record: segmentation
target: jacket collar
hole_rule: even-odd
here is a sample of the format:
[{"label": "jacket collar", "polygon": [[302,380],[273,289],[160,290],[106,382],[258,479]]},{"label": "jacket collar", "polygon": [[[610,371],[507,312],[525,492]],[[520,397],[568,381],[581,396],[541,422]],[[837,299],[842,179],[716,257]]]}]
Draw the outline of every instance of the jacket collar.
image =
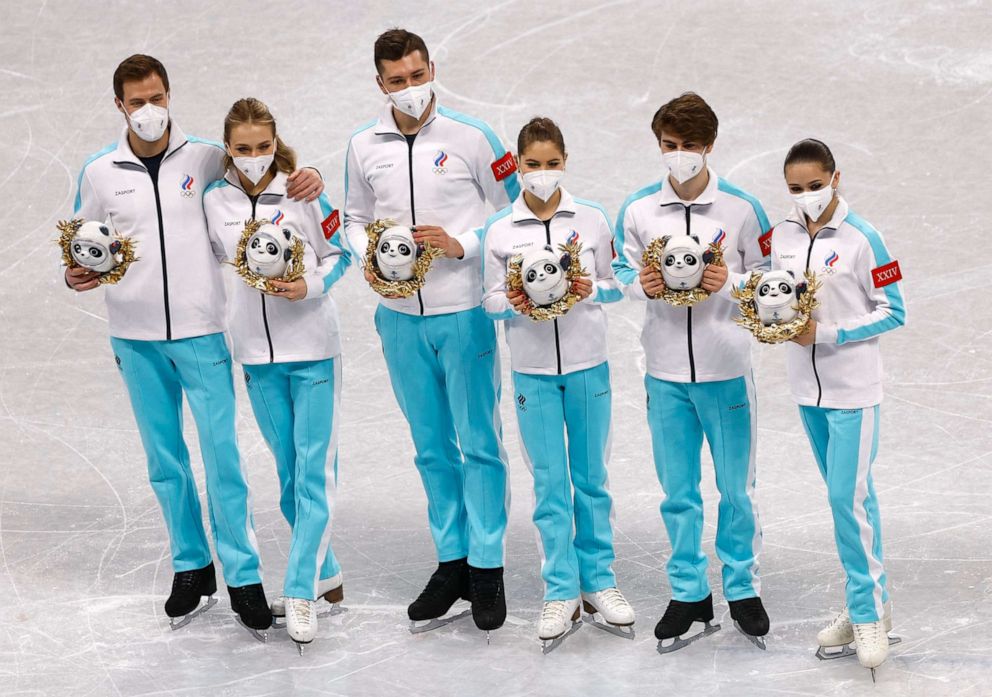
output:
[{"label": "jacket collar", "polygon": [[[117,148],[114,154],[114,163],[131,163],[143,167],[141,161],[134,153],[128,140],[129,128],[125,125],[124,129],[119,139]],[[184,146],[188,141],[186,134],[183,132],[174,119],[170,119],[169,134],[169,141],[162,161],[167,158],[174,152]]]},{"label": "jacket collar", "polygon": [[[406,135],[402,133],[396,123],[393,111],[393,105],[388,96],[373,131],[378,135],[393,134],[406,138]],[[437,117],[438,99],[436,89],[433,93],[433,99],[430,114],[427,119],[421,127],[421,133]]]},{"label": "jacket collar", "polygon": [[[819,229],[818,234],[824,230],[830,229],[837,230],[849,213],[849,208],[845,199],[838,194],[838,204],[830,220]],[[808,232],[805,214],[794,205],[787,218],[787,220],[795,223]]]},{"label": "jacket collar", "polygon": [[[512,217],[512,222],[516,223],[528,221],[542,222],[529,207],[526,202],[522,191],[512,205],[511,211]],[[559,186],[561,193],[560,201],[557,208],[552,216],[552,218],[561,213],[573,215],[577,212],[573,197],[563,188]]]},{"label": "jacket collar", "polygon": [[709,175],[709,180],[706,187],[700,195],[695,199],[691,201],[684,201],[679,197],[671,183],[669,175],[664,176],[658,196],[659,205],[665,206],[675,204],[680,204],[684,206],[704,205],[708,205],[714,202],[718,190],[719,182],[717,175],[713,169],[707,166],[707,171]]}]

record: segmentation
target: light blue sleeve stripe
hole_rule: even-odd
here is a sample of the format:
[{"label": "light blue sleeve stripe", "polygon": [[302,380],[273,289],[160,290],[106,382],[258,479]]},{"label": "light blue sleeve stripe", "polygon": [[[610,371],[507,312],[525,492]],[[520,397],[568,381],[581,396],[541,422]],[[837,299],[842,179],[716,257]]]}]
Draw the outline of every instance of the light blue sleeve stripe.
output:
[{"label": "light blue sleeve stripe", "polygon": [[227,152],[223,145],[219,142],[213,140],[205,139],[194,136],[190,136],[188,135],[186,140],[192,143],[196,143],[209,145],[217,148],[224,152]]},{"label": "light blue sleeve stripe", "polygon": [[621,301],[623,297],[623,291],[617,288],[605,289],[601,287],[597,289],[597,293],[594,300],[598,303],[604,304]]},{"label": "light blue sleeve stripe", "polygon": [[723,192],[740,198],[748,202],[752,207],[757,218],[762,234],[767,233],[771,228],[768,218],[760,202],[757,198],[723,179],[719,177],[718,182],[718,189]]},{"label": "light blue sleeve stripe", "polygon": [[[478,119],[460,113],[439,105],[437,109],[438,113],[448,118],[474,127],[482,131],[493,151],[496,160],[502,158],[507,152],[499,139],[488,124]],[[508,176],[503,181],[503,185],[510,202],[515,201],[520,192],[519,182],[517,176]]]},{"label": "light blue sleeve stripe", "polygon": [[86,168],[94,161],[114,151],[118,147],[116,142],[105,147],[96,153],[88,157],[81,168],[77,180],[77,192],[75,197],[73,210],[74,214],[78,212],[82,206],[81,195],[81,189],[83,177]]},{"label": "light blue sleeve stripe", "polygon": [[[837,342],[839,345],[852,341],[861,341],[894,329],[904,325],[906,316],[903,298],[897,281],[884,287],[884,291],[890,307],[889,316],[885,318],[864,326],[851,330],[839,329]],[[862,218],[850,211],[844,221],[862,233],[867,239],[871,247],[876,266],[883,266],[891,262],[891,258],[880,235],[875,228]]]},{"label": "light blue sleeve stripe", "polygon": [[[351,264],[351,254],[348,248],[341,243],[341,234],[343,230],[343,222],[339,228],[330,239],[329,243],[342,251],[339,257],[333,268],[324,279],[323,287],[325,293],[338,281],[343,277],[348,268]],[[321,193],[318,197],[321,213],[324,220],[335,211],[325,193]]]},{"label": "light blue sleeve stripe", "polygon": [[615,227],[615,249],[617,256],[611,264],[616,278],[623,286],[630,286],[636,279],[637,273],[630,263],[625,254],[625,243],[624,224],[626,212],[629,206],[636,201],[661,191],[661,183],[660,181],[643,188],[629,196],[622,206],[618,215]]},{"label": "light blue sleeve stripe", "polygon": [[606,222],[608,228],[612,227],[610,223],[610,219],[604,207],[599,203],[584,199],[574,197],[575,203],[596,209],[601,212]]},{"label": "light blue sleeve stripe", "polygon": [[224,179],[219,179],[210,183],[205,189],[203,193],[203,198],[214,189],[222,188],[227,186],[230,184]]}]

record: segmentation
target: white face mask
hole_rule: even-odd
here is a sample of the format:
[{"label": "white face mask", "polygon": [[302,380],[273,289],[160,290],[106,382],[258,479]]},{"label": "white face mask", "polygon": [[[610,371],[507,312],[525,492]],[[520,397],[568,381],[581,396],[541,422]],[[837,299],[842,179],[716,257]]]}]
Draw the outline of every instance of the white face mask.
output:
[{"label": "white face mask", "polygon": [[527,172],[522,175],[522,181],[524,188],[535,196],[546,202],[550,199],[558,188],[561,180],[564,174],[564,170],[548,169],[546,170],[538,170]]},{"label": "white face mask", "polygon": [[701,172],[705,165],[705,157],[700,153],[681,150],[674,151],[663,153],[663,162],[667,166],[672,177],[681,185]]},{"label": "white face mask", "polygon": [[274,152],[269,154],[255,157],[232,157],[234,166],[254,184],[256,184],[263,178],[270,168],[274,160]]},{"label": "white face mask", "polygon": [[[833,199],[836,190],[828,183],[828,185],[816,191],[810,191],[797,194],[792,194],[792,198],[798,210],[806,214],[812,222],[816,222],[823,214]],[[833,174],[829,179],[833,180]]]},{"label": "white face mask", "polygon": [[398,110],[416,119],[421,117],[431,101],[432,93],[432,80],[420,85],[413,85],[399,91],[388,93],[389,99]]},{"label": "white face mask", "polygon": [[128,115],[129,124],[131,129],[138,137],[147,142],[155,142],[163,136],[169,124],[169,114],[168,109],[147,103]]}]

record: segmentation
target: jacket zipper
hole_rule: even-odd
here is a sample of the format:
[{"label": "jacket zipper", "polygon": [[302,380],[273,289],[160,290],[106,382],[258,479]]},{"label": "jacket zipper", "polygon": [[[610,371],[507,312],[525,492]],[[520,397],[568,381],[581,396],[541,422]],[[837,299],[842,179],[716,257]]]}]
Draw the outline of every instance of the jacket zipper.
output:
[{"label": "jacket zipper", "polygon": [[[692,307],[687,307],[687,342],[690,370],[690,379],[692,383],[696,383],[696,373],[693,348],[692,325]],[[686,228],[686,235],[691,235],[691,205],[684,205]]]},{"label": "jacket zipper", "polygon": [[[556,362],[558,375],[562,375],[562,365],[558,319],[554,318],[553,324],[555,340]],[[549,220],[541,221],[544,223],[546,234],[546,242],[549,247],[551,246],[550,218]]]},{"label": "jacket zipper", "polygon": [[[410,138],[405,136],[408,144],[408,167],[409,177],[410,199],[411,220],[413,226],[416,226],[415,199],[414,194],[414,175],[412,153],[413,145],[415,138]],[[424,304],[420,290],[418,289],[417,293],[420,315],[424,315]]]},{"label": "jacket zipper", "polygon": [[[266,294],[260,291],[261,305],[263,322],[269,351],[269,363],[274,363],[274,349],[267,317]],[[258,196],[249,196],[252,208],[251,218],[254,220],[256,217],[256,207]]]},{"label": "jacket zipper", "polygon": [[[150,171],[148,173],[152,181],[155,200],[159,234],[161,260],[163,284],[164,307],[166,326],[166,340],[172,340],[171,321],[171,314],[169,297],[167,268],[166,247],[164,235],[164,228],[162,210],[159,190],[158,186],[157,175],[152,177]],[[159,167],[159,173],[162,162],[160,160]]]},{"label": "jacket zipper", "polygon": [[[816,406],[820,407],[822,396],[822,386],[818,374],[815,357],[816,353],[815,339],[811,349],[811,361],[815,379],[817,384],[818,394]],[[810,263],[813,244],[816,236],[811,234],[808,249],[806,263],[806,271],[808,272],[810,268]]]}]

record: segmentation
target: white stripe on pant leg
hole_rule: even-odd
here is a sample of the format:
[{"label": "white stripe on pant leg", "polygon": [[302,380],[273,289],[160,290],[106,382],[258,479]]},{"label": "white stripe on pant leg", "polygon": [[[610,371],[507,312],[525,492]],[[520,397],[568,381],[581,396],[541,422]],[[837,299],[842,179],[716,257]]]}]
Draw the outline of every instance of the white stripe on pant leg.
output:
[{"label": "white stripe on pant leg", "polygon": [[883,615],[881,576],[884,572],[882,563],[873,555],[874,536],[872,527],[869,523],[865,503],[869,495],[867,482],[871,466],[871,455],[876,423],[874,408],[866,408],[861,410],[862,415],[855,490],[853,504],[854,516],[857,522],[861,544],[867,561],[869,574],[873,582],[873,598],[877,616],[880,620]]},{"label": "white stripe on pant leg", "polygon": [[333,358],[333,373],[334,385],[332,427],[327,453],[331,457],[332,467],[328,470],[326,456],[324,465],[325,469],[325,483],[324,492],[328,516],[317,553],[313,587],[315,592],[318,587],[325,554],[330,542],[333,516],[333,505],[336,493],[337,477],[334,467],[337,463],[338,437],[340,418],[339,412],[342,376],[341,357],[339,355]]},{"label": "white stripe on pant leg", "polygon": [[757,404],[755,388],[753,380],[753,371],[744,376],[747,398],[749,403],[750,433],[750,442],[749,461],[745,493],[750,502],[753,517],[754,533],[752,540],[752,554],[754,560],[749,570],[751,575],[753,589],[756,595],[761,596],[761,584],[759,575],[759,559],[762,548],[762,530],[755,489],[756,477],[756,456],[758,427],[757,426]]},{"label": "white stripe on pant leg", "polygon": [[[494,430],[498,442],[499,458],[503,464],[504,474],[504,507],[506,519],[506,525],[504,529],[501,565],[505,568],[508,542],[506,531],[509,525],[509,516],[511,500],[510,480],[508,463],[509,459],[503,443],[502,426],[502,421],[500,409],[502,384],[502,367],[499,346],[499,332],[497,324],[495,334],[494,349],[495,353],[494,364],[494,384],[497,388],[494,395],[495,399],[493,422]],[[511,393],[515,391],[511,375]]]}]

